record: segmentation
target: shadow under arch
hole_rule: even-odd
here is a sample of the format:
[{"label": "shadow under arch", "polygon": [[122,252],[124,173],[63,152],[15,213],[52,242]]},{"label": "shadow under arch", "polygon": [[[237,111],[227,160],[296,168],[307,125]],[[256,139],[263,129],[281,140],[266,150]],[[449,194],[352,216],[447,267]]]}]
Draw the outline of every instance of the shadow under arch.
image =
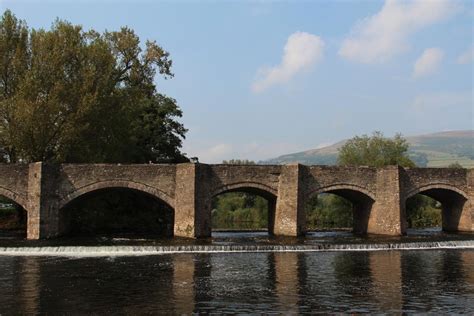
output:
[{"label": "shadow under arch", "polygon": [[[158,215],[163,215],[165,223],[164,231],[160,233],[169,237],[173,236],[174,224],[174,203],[173,199],[164,193],[156,189],[146,185],[134,182],[122,181],[105,181],[95,183],[82,187],[66,196],[58,202],[59,218],[59,235],[64,235],[69,233],[74,229],[72,220],[77,213],[83,211],[80,206],[89,200],[96,201],[107,200],[112,194],[112,199],[117,199],[122,202],[115,205],[123,213],[124,209],[132,203],[130,208],[135,211],[140,210],[145,208],[149,215],[156,211],[163,213]],[[148,219],[143,217],[142,222],[150,225],[156,222],[156,217]],[[115,220],[115,210],[107,209],[111,220]],[[110,208],[110,203],[105,203]],[[93,210],[95,205],[92,205]],[[123,203],[125,200],[127,204]]]},{"label": "shadow under arch", "polygon": [[[436,183],[416,188],[408,192],[405,199],[405,206],[409,200],[418,194],[427,196],[441,203],[442,208],[441,212],[442,224],[442,230],[450,232],[461,231],[465,230],[470,231],[472,223],[471,217],[466,206],[468,202],[468,197],[465,192],[451,185],[440,183]],[[407,218],[407,214],[404,215],[405,222]],[[406,207],[402,208],[407,212],[406,211]]]},{"label": "shadow under arch", "polygon": [[23,198],[18,194],[10,190],[3,187],[0,187],[0,196],[3,196],[8,199],[17,204],[21,207],[26,211],[28,210],[27,205],[27,199],[25,198]]},{"label": "shadow under arch", "polygon": [[26,207],[26,203],[23,199],[13,192],[9,190],[0,187],[0,236],[11,238],[18,238],[22,239],[27,237],[27,227],[28,213]]},{"label": "shadow under arch", "polygon": [[367,234],[370,216],[372,207],[375,201],[375,194],[372,192],[362,187],[351,184],[335,184],[328,186],[318,188],[308,192],[305,200],[308,201],[316,196],[320,194],[327,193],[333,194],[341,197],[347,200],[352,204],[353,224],[353,232],[359,234]]},{"label": "shadow under arch", "polygon": [[59,203],[58,208],[61,209],[74,200],[82,196],[91,192],[100,190],[105,189],[130,189],[138,191],[145,193],[162,201],[168,205],[169,207],[174,208],[174,199],[165,193],[157,189],[147,185],[141,183],[130,181],[100,181],[81,187],[66,195]]},{"label": "shadow under arch", "polygon": [[228,184],[220,187],[212,192],[211,197],[211,201],[220,195],[228,193],[238,192],[242,193],[246,193],[264,198],[268,204],[268,223],[267,228],[269,234],[273,234],[274,230],[277,193],[274,189],[263,184],[252,182],[240,182],[238,183]]}]

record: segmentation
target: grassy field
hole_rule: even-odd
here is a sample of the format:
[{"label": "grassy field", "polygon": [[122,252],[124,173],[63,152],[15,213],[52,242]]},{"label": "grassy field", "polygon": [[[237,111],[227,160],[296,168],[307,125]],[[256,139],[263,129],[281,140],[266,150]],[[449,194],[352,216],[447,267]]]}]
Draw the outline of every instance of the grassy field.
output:
[{"label": "grassy field", "polygon": [[466,168],[474,168],[474,160],[464,157],[444,152],[431,151],[427,150],[419,150],[419,152],[426,154],[428,159],[428,167],[444,167],[449,165],[449,164],[457,162]]}]

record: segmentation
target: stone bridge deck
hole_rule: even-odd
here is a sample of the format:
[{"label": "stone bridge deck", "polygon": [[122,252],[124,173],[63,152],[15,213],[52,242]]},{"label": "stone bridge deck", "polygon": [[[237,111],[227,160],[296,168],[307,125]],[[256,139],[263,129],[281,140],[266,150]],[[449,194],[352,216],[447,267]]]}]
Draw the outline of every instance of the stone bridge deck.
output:
[{"label": "stone bridge deck", "polygon": [[59,219],[62,209],[76,199],[88,193],[109,188],[128,188],[146,193],[165,203],[174,210],[174,235],[185,237],[206,237],[211,235],[211,202],[214,197],[225,192],[240,191],[258,194],[269,201],[269,231],[277,235],[297,236],[305,233],[305,203],[314,195],[326,192],[342,196],[353,202],[354,230],[361,233],[396,235],[404,234],[406,230],[405,204],[407,199],[419,193],[432,197],[442,203],[443,230],[452,231],[474,231],[474,169],[422,168],[407,169],[396,166],[389,166],[385,168],[293,165],[238,165],[170,164],[129,165],[111,164],[67,164],[53,165],[39,162],[30,164],[0,164],[0,194],[21,205],[28,213],[27,235],[29,239],[49,238],[59,235]]}]

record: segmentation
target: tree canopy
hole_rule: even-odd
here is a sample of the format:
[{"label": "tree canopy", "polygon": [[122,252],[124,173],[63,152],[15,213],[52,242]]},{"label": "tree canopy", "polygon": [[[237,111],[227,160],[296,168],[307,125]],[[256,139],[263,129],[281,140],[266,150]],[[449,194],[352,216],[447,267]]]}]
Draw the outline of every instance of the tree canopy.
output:
[{"label": "tree canopy", "polygon": [[187,129],[176,120],[183,115],[175,100],[158,92],[155,83],[155,78],[158,74],[165,78],[173,77],[171,70],[172,62],[168,53],[155,42],[149,41],[143,44],[133,30],[124,27],[117,31],[99,33],[93,30],[86,31],[80,26],[56,19],[50,30],[28,28],[25,22],[17,19],[13,13],[6,10],[0,20],[0,144],[3,160],[9,162],[53,161],[58,162],[134,162],[181,161],[187,159],[179,152]]},{"label": "tree canopy", "polygon": [[408,157],[408,152],[409,145],[405,139],[398,133],[394,138],[385,138],[381,132],[374,132],[372,136],[364,135],[355,137],[349,140],[339,149],[338,164],[343,165],[362,165],[376,167],[380,167],[388,165],[399,165],[405,167],[414,167],[415,163]]},{"label": "tree canopy", "polygon": [[447,166],[447,168],[461,169],[464,167],[457,161],[456,161],[452,163]]}]

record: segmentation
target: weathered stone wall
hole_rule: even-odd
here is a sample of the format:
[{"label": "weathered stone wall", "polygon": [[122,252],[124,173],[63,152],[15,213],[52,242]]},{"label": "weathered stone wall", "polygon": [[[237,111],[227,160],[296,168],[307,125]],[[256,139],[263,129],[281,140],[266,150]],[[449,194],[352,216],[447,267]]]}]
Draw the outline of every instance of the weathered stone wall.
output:
[{"label": "weathered stone wall", "polygon": [[398,235],[405,234],[406,229],[405,210],[404,212],[405,205],[401,199],[403,189],[401,187],[400,174],[403,169],[397,166],[389,166],[377,169],[375,202],[370,213],[367,232],[375,234]]},{"label": "weathered stone wall", "polygon": [[[237,191],[252,192],[260,195],[268,199],[270,208],[274,208],[275,201],[278,194],[278,187],[279,175],[281,166],[224,165],[188,164],[178,164],[176,183],[175,235],[183,237],[207,237],[211,236],[211,213],[212,199],[218,195],[227,192]],[[271,217],[269,222],[274,222]],[[273,218],[273,213],[269,215]]]},{"label": "weathered stone wall", "polygon": [[278,194],[278,190],[279,178],[282,166],[250,165],[209,165],[208,173],[206,176],[207,186],[210,191],[210,196],[215,196],[221,193],[235,190],[250,189],[254,188],[257,191],[262,191],[263,194],[268,193],[275,196]]},{"label": "weathered stone wall", "polygon": [[28,190],[28,174],[29,166],[25,164],[0,164],[0,194],[10,199],[18,204],[27,210]]},{"label": "weathered stone wall", "polygon": [[468,199],[466,203],[464,204],[462,212],[466,217],[466,221],[461,228],[464,231],[474,231],[474,169],[471,169],[466,172],[466,191]]},{"label": "weathered stone wall", "polygon": [[406,168],[404,170],[405,176],[403,177],[402,186],[404,190],[405,199],[423,191],[436,188],[451,190],[459,192],[459,193],[466,192],[467,188],[467,175],[468,169],[454,168]]},{"label": "weathered stone wall", "polygon": [[179,164],[176,169],[175,205],[175,215],[174,232],[175,236],[184,237],[195,237],[196,233],[195,229],[196,225],[196,217],[195,215],[197,198],[196,189],[196,164]]},{"label": "weathered stone wall", "polygon": [[305,167],[299,164],[288,165],[282,166],[279,182],[277,203],[276,204],[276,211],[274,223],[274,233],[278,235],[293,236],[298,236],[304,234],[306,222],[305,211],[306,202],[303,182],[304,180]]},{"label": "weathered stone wall", "polygon": [[34,239],[52,237],[59,234],[58,221],[60,210],[71,201],[93,191],[110,188],[129,188],[141,191],[156,197],[175,209],[174,236],[191,237],[205,237],[211,235],[211,206],[212,198],[222,193],[234,191],[252,192],[267,198],[270,206],[269,231],[279,235],[297,236],[305,232],[305,207],[309,197],[325,192],[337,194],[350,200],[354,208],[354,228],[355,232],[396,235],[403,234],[406,229],[405,203],[408,198],[418,193],[433,197],[443,204],[443,228],[449,230],[474,231],[474,170],[421,168],[404,169],[396,166],[389,166],[384,168],[292,165],[281,166],[184,164],[172,165],[67,164],[55,165],[36,163],[28,165],[14,165],[0,164],[0,193],[18,203],[28,211],[28,238]]},{"label": "weathered stone wall", "polygon": [[333,190],[348,189],[358,191],[372,197],[374,196],[376,189],[376,168],[364,167],[351,167],[329,166],[308,166],[304,181],[305,189],[304,187],[305,193],[308,197],[314,194],[335,191]]},{"label": "weathered stone wall", "polygon": [[403,176],[401,182],[403,193],[401,197],[401,203],[405,206],[407,199],[417,194],[423,194],[433,198],[442,203],[442,217],[443,229],[447,231],[472,231],[473,222],[472,217],[473,212],[472,207],[472,196],[470,196],[469,176],[473,170],[450,168],[413,168],[403,170]]},{"label": "weathered stone wall", "polygon": [[176,165],[154,165],[150,164],[136,165],[104,164],[63,164],[59,166],[59,181],[58,186],[59,206],[60,208],[75,198],[83,194],[100,189],[115,187],[126,187],[142,191],[150,194],[160,199],[172,207],[174,207],[174,198],[176,182]]},{"label": "weathered stone wall", "polygon": [[58,235],[59,229],[58,187],[59,180],[58,165],[51,165],[40,162],[29,164],[28,181],[28,212],[27,239],[49,238]]},{"label": "weathered stone wall", "polygon": [[368,167],[317,166],[304,167],[305,172],[304,175],[303,188],[305,199],[305,204],[312,196],[322,193],[332,193],[344,197],[352,203],[353,209],[353,225],[354,232],[361,233],[377,233],[375,215],[376,213],[372,212],[374,202],[377,190],[377,169]]}]

